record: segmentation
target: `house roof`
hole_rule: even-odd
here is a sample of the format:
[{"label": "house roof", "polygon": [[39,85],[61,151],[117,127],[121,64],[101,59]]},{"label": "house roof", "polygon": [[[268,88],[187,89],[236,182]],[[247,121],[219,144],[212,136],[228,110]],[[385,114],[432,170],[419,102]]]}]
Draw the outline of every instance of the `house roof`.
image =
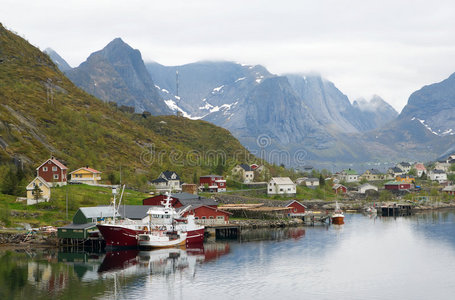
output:
[{"label": "house roof", "polygon": [[415,169],[418,170],[426,170],[426,169],[423,163],[416,163],[414,166]]},{"label": "house roof", "polygon": [[40,182],[44,185],[49,188],[51,187],[42,177],[38,176],[36,177],[27,185],[26,189],[28,190],[32,190],[33,188],[33,182],[35,182],[35,180],[41,181]]},{"label": "house roof", "polygon": [[377,175],[381,175],[382,173],[377,169],[368,169],[370,170],[366,170],[370,172],[370,174]]},{"label": "house roof", "polygon": [[245,170],[243,171],[253,171],[253,170],[249,165],[245,164],[240,164],[239,166]]},{"label": "house roof", "polygon": [[95,207],[83,207],[79,208],[79,212],[80,210],[86,218],[90,218],[107,217],[112,217],[113,215],[113,207],[111,206],[99,206]]},{"label": "house roof", "polygon": [[397,167],[393,167],[388,170],[392,170],[392,172],[397,173],[402,173],[404,172],[401,168]]},{"label": "house roof", "polygon": [[362,188],[368,188],[366,187],[376,188],[377,190],[377,187],[368,183],[366,183],[361,185],[360,184],[359,189]]},{"label": "house roof", "polygon": [[349,169],[345,169],[347,170],[343,170],[344,173],[348,175],[357,175],[357,172],[355,170]]},{"label": "house roof", "polygon": [[334,184],[332,187],[332,189],[338,190],[337,189],[342,187],[345,188],[347,188],[343,185],[341,184]]},{"label": "house roof", "polygon": [[168,180],[161,177],[158,178],[153,180],[152,179],[151,183],[155,183],[168,182]]},{"label": "house roof", "polygon": [[304,207],[307,208],[307,207],[298,201],[296,200],[290,200],[283,206],[287,207],[293,203],[295,202]]},{"label": "house roof", "polygon": [[304,181],[315,182],[317,182],[315,181],[319,182],[319,178],[308,178]]},{"label": "house roof", "polygon": [[404,182],[392,181],[388,181],[390,182],[386,182],[385,185],[398,185],[407,184],[411,184],[409,183]]},{"label": "house roof", "polygon": [[70,172],[70,174],[74,173],[80,170],[85,170],[91,173],[98,174],[99,174],[103,173],[99,171],[88,167],[84,167],[80,168],[74,171]]},{"label": "house roof", "polygon": [[294,184],[294,182],[288,177],[272,177],[271,181],[273,181],[277,184]]},{"label": "house roof", "polygon": [[436,169],[432,170],[432,173],[437,174],[443,174],[446,172],[444,171],[439,169]]},{"label": "house roof", "polygon": [[[164,177],[168,180],[180,180],[180,178],[178,174],[176,172],[167,170],[163,172],[159,175],[162,176],[160,175],[166,176]],[[173,179],[172,176],[174,173],[176,176],[177,177]]]},{"label": "house roof", "polygon": [[49,161],[53,162],[55,165],[62,169],[68,169],[68,168],[56,159],[53,157],[51,157],[51,158],[47,160],[36,169],[37,171],[40,168]]},{"label": "house roof", "polygon": [[401,162],[397,165],[400,165],[404,167],[411,167],[411,164],[407,162]]}]

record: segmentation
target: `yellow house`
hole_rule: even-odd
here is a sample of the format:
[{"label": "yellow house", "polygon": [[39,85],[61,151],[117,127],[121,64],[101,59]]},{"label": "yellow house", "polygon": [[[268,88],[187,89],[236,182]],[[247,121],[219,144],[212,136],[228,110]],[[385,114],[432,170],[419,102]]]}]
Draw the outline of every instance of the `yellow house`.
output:
[{"label": "yellow house", "polygon": [[101,172],[91,168],[87,167],[83,167],[76,170],[70,173],[72,182],[77,182],[89,184],[97,184],[101,179]]},{"label": "yellow house", "polygon": [[[27,192],[27,205],[30,205],[35,204],[41,202],[45,202],[49,201],[51,193],[51,185],[44,180],[44,179],[38,176],[36,178],[32,180],[26,188]],[[39,199],[35,199],[35,197],[36,187],[40,189],[41,193]]]},{"label": "yellow house", "polygon": [[414,183],[415,182],[415,178],[413,176],[405,175],[401,175],[403,176],[398,176],[394,179],[398,182],[410,183]]}]

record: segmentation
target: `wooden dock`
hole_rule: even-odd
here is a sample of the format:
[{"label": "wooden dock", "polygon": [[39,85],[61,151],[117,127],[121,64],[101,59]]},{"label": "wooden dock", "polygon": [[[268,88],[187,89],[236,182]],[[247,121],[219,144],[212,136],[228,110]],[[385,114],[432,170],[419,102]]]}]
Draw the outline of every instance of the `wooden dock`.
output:
[{"label": "wooden dock", "polygon": [[241,230],[241,226],[237,225],[227,224],[223,225],[206,225],[205,228],[205,234],[209,236],[213,236],[217,239],[238,239],[240,236]]},{"label": "wooden dock", "polygon": [[412,214],[412,205],[410,204],[399,204],[396,203],[388,205],[382,206],[380,208],[381,215],[384,217],[388,217],[393,216],[393,217],[400,216],[408,216]]}]

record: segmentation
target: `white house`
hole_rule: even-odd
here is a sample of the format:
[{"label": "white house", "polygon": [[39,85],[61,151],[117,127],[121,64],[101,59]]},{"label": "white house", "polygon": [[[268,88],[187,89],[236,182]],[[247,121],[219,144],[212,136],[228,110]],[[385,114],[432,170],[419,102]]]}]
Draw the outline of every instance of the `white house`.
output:
[{"label": "white house", "polygon": [[356,171],[351,169],[346,169],[348,170],[342,170],[344,171],[340,172],[339,177],[341,181],[350,182],[358,182],[359,180],[359,175]]},{"label": "white house", "polygon": [[267,194],[270,195],[282,194],[291,195],[295,195],[296,193],[296,184],[288,177],[272,177],[268,184],[267,190]]},{"label": "white house", "polygon": [[306,186],[312,188],[310,187],[315,187],[319,186],[319,178],[308,178],[305,180],[305,184]]},{"label": "white house", "polygon": [[366,183],[358,187],[358,193],[363,194],[364,194],[369,190],[373,190],[377,192],[378,191],[378,187],[375,186],[368,183]]},{"label": "white house", "polygon": [[166,170],[160,174],[158,178],[150,182],[155,187],[157,192],[168,192],[181,191],[181,183],[179,175],[175,172]]},{"label": "white house", "polygon": [[447,181],[447,175],[443,170],[435,169],[429,172],[429,176],[430,180],[437,181],[440,183],[443,182]]},{"label": "white house", "polygon": [[412,167],[410,163],[406,162],[401,162],[396,165],[396,167],[397,167],[404,171],[404,173],[407,173],[411,170],[411,166]]},{"label": "white house", "polygon": [[421,177],[423,173],[427,174],[427,171],[423,163],[415,163],[413,167],[416,171],[417,173],[417,177]]},{"label": "white house", "polygon": [[451,165],[452,164],[443,161],[443,162],[442,162],[439,161],[435,163],[434,169],[437,170],[441,170],[445,172],[447,172],[449,169]]},{"label": "white house", "polygon": [[[254,179],[254,171],[249,165],[245,164],[240,164],[236,166],[235,166],[232,171],[232,175],[241,175],[242,177],[243,182],[246,183],[252,182]],[[258,166],[256,169],[259,168]]]}]

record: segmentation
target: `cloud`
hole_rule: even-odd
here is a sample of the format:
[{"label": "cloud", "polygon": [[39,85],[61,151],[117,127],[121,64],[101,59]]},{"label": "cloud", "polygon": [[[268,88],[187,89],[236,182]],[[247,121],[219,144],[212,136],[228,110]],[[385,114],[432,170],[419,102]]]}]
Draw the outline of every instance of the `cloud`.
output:
[{"label": "cloud", "polygon": [[404,106],[410,93],[426,84],[442,80],[455,71],[454,47],[455,5],[452,1],[364,1],[336,1],[332,0],[312,1],[266,1],[252,0],[210,1],[206,0],[130,1],[47,0],[39,1],[5,0],[3,6],[8,8],[0,12],[0,17],[4,25],[26,37],[29,41],[42,49],[52,47],[73,66],[79,65],[90,53],[102,48],[115,37],[121,37],[134,48],[141,50],[144,59],[152,60],[168,65],[177,65],[207,59],[233,60],[249,64],[263,64],[275,73],[316,71],[335,83],[337,87],[352,99],[378,94],[399,110]]}]

